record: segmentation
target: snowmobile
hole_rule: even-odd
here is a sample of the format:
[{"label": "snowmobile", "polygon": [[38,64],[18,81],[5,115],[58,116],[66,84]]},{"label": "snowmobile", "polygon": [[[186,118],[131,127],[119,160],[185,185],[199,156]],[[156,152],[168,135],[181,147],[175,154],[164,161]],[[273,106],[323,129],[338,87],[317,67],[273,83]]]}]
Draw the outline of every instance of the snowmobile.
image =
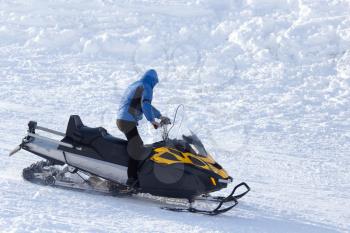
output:
[{"label": "snowmobile", "polygon": [[[148,152],[147,158],[138,165],[139,188],[130,190],[127,185],[128,145],[126,140],[114,137],[107,132],[103,127],[91,128],[83,124],[81,118],[77,115],[72,115],[69,120],[67,128],[65,133],[60,132],[40,126],[34,121],[29,121],[27,134],[20,145],[10,152],[10,156],[22,149],[45,159],[45,161],[38,162],[23,170],[22,174],[24,179],[36,183],[66,188],[97,192],[119,196],[133,196],[141,193],[155,196],[188,200],[189,207],[163,207],[163,209],[180,212],[191,212],[212,215],[217,215],[229,211],[238,204],[238,200],[250,191],[250,187],[244,182],[237,185],[228,196],[212,196],[211,193],[226,188],[233,180],[223,168],[207,152],[203,144],[196,134],[182,135],[182,139],[169,139],[169,132],[166,125],[162,125],[163,131],[163,140],[149,145],[144,145]],[[214,208],[210,210],[194,208],[193,203],[197,201],[207,201],[216,203]],[[60,139],[39,135],[38,130],[54,135]],[[237,189],[244,189],[240,194],[236,194]],[[79,178],[71,175],[76,173]]]}]

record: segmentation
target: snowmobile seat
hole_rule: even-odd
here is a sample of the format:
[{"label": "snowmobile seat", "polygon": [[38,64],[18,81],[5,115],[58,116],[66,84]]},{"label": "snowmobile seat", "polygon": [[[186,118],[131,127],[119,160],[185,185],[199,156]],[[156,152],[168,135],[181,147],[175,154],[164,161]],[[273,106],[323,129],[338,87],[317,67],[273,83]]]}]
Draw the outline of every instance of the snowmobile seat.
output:
[{"label": "snowmobile seat", "polygon": [[87,145],[90,145],[95,139],[100,138],[102,137],[103,139],[112,143],[122,144],[126,144],[126,141],[118,138],[116,138],[108,134],[107,130],[102,127],[92,128],[86,126],[82,123],[81,118],[77,115],[72,115],[69,120],[66,133],[66,136],[70,138],[74,141]]},{"label": "snowmobile seat", "polygon": [[78,153],[85,156],[100,160],[117,164],[124,166],[127,166],[129,157],[128,158],[127,147],[128,142],[122,139],[111,136],[113,135],[108,134],[107,130],[101,127],[95,128],[91,128],[84,125],[78,115],[72,115],[69,120],[66,132],[66,136],[63,140],[63,142],[71,143],[74,145],[83,145],[82,150],[78,151],[76,150],[72,153]]},{"label": "snowmobile seat", "polygon": [[104,140],[114,144],[118,144],[127,146],[128,141],[126,140],[115,137],[107,133],[106,135],[103,135],[103,138]]},{"label": "snowmobile seat", "polygon": [[81,120],[79,116],[75,115],[71,116],[67,127],[66,136],[69,137],[75,141],[84,144],[88,145],[89,144],[95,139],[107,133],[107,132],[104,128],[100,127],[96,128],[91,128],[84,125]]}]

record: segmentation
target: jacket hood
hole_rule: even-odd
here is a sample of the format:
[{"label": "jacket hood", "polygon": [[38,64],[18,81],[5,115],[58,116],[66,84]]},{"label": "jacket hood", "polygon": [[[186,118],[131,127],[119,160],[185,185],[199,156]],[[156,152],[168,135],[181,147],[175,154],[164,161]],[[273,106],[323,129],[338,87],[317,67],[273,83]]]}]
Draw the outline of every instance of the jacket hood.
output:
[{"label": "jacket hood", "polygon": [[155,85],[159,82],[157,72],[155,70],[151,69],[152,70],[149,70],[145,73],[141,79],[142,82],[149,85],[150,85],[153,89]]}]

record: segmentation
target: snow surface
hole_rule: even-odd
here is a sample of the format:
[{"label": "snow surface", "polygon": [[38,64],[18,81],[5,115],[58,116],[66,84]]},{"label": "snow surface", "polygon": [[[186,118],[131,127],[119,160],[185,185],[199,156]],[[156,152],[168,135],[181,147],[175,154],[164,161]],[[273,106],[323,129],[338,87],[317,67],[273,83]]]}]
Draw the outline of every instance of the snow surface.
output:
[{"label": "snow surface", "polygon": [[[122,1],[104,0],[0,0],[0,136],[0,232],[350,232],[350,14],[350,2],[346,0],[199,0],[195,1],[135,0]],[[171,117],[178,104],[185,104],[186,123],[203,139],[209,150],[238,182],[246,181],[253,189],[234,211],[216,217],[174,213],[159,209],[159,203],[133,199],[120,199],[37,186],[24,181],[21,177],[21,169],[40,159],[23,151],[11,158],[7,157],[8,152],[20,142],[29,120],[37,120],[40,125],[64,131],[70,114],[80,114],[87,125],[104,127],[117,136],[122,136],[115,127],[115,118],[120,97],[125,87],[150,67],[158,69],[161,82],[155,90],[155,106]],[[142,122],[142,136],[148,143],[159,138],[160,134]]]}]

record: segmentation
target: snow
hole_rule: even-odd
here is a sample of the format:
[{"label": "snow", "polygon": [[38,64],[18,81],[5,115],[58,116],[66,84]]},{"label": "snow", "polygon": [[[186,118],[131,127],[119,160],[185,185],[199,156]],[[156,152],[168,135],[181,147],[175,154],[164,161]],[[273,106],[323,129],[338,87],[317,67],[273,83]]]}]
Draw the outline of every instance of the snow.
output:
[{"label": "snow", "polygon": [[[221,232],[349,232],[350,206],[350,25],[350,2],[345,0],[245,0],[231,1],[199,0],[195,1],[135,0],[122,1],[104,0],[58,0],[54,1],[34,0],[2,0],[0,4],[0,133],[1,137],[0,146],[0,232]],[[154,105],[171,117],[178,104],[185,104],[186,124],[202,138],[208,149],[234,178],[236,183],[246,181],[253,189],[235,210],[218,217],[173,213],[159,209],[160,203],[140,199],[114,198],[33,185],[21,179],[21,169],[40,159],[23,151],[10,158],[6,155],[20,142],[29,120],[36,120],[41,125],[61,131],[65,130],[69,115],[78,113],[87,125],[106,127],[112,134],[122,137],[114,125],[119,100],[126,86],[150,67],[157,69],[161,80],[155,91]],[[143,138],[149,143],[161,136],[144,122],[141,126]]]}]

